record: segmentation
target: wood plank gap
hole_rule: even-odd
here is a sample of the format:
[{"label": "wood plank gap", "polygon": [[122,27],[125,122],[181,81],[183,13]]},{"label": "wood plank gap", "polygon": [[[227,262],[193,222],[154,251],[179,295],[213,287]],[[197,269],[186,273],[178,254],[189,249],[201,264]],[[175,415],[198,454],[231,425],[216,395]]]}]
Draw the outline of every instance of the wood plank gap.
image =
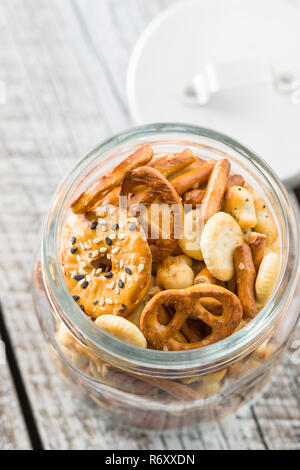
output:
[{"label": "wood plank gap", "polygon": [[269,450],[269,448],[264,437],[264,435],[261,427],[257,417],[253,406],[250,406],[250,410],[253,418],[256,424],[257,430],[263,444],[265,448],[265,450]]},{"label": "wood plank gap", "polygon": [[12,345],[12,343],[6,326],[2,309],[0,303],[0,337],[5,344],[7,361],[15,387],[21,410],[23,414],[27,430],[32,446],[33,450],[43,450],[42,440],[35,422],[34,416],[28,397],[24,383],[16,358]]}]

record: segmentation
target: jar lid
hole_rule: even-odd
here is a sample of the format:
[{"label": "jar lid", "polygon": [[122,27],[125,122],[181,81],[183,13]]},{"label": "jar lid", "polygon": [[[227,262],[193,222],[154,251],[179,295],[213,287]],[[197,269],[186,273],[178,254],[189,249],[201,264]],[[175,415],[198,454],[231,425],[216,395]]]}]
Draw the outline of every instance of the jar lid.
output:
[{"label": "jar lid", "polygon": [[251,147],[267,161],[285,183],[295,185],[300,183],[299,133],[300,127],[300,58],[299,54],[300,34],[300,8],[290,0],[254,0],[241,2],[237,0],[192,0],[179,3],[166,10],[151,23],[139,39],[131,57],[128,70],[127,85],[129,104],[135,124],[168,121],[186,122],[212,128],[235,137]]}]

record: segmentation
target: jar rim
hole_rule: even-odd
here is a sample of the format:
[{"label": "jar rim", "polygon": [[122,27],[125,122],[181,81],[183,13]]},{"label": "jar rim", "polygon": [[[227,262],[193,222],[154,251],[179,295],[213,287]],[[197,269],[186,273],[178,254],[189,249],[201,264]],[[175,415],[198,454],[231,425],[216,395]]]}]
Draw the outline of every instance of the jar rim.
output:
[{"label": "jar rim", "polygon": [[[299,230],[296,220],[294,209],[290,201],[286,190],[275,173],[264,160],[253,151],[237,141],[217,131],[188,124],[172,123],[156,123],[139,126],[124,131],[104,141],[95,147],[77,162],[59,186],[52,200],[48,214],[46,218],[42,240],[41,260],[43,274],[48,295],[58,314],[67,326],[78,333],[83,342],[89,345],[94,351],[111,358],[117,363],[124,363],[133,369],[177,370],[182,372],[196,368],[206,370],[217,364],[223,364],[253,348],[280,313],[294,292],[299,272]],[[113,151],[117,145],[125,144],[129,139],[151,136],[158,134],[171,135],[176,133],[187,134],[205,138],[223,145],[236,152],[246,159],[275,190],[274,196],[283,219],[287,244],[285,260],[283,260],[283,268],[271,298],[255,318],[237,332],[227,338],[205,347],[186,351],[162,351],[139,348],[119,340],[99,328],[74,302],[67,288],[60,264],[58,249],[58,228],[62,210],[72,189],[81,177],[83,172],[91,162],[96,163],[100,152]],[[294,264],[292,268],[289,284],[284,290],[279,299],[275,297],[282,285],[287,266],[287,256],[290,252],[294,257]]]}]

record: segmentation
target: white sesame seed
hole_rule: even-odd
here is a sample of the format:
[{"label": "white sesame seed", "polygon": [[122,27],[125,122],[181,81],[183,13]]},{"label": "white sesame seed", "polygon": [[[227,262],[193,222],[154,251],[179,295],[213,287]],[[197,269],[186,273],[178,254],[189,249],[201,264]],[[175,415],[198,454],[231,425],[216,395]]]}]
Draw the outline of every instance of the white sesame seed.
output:
[{"label": "white sesame seed", "polygon": [[101,297],[99,302],[100,306],[103,306],[105,302],[103,297]]},{"label": "white sesame seed", "polygon": [[107,248],[105,247],[101,247],[99,251],[102,253],[105,253],[107,250]]},{"label": "white sesame seed", "polygon": [[119,295],[120,291],[118,286],[116,286],[115,291],[116,295]]},{"label": "white sesame seed", "polygon": [[86,281],[90,282],[91,281],[91,277],[88,275],[86,275]]},{"label": "white sesame seed", "polygon": [[79,267],[83,268],[86,267],[86,263],[83,261],[79,263]]},{"label": "white sesame seed", "polygon": [[92,257],[96,257],[99,253],[99,252],[100,251],[96,250],[92,252]]},{"label": "white sesame seed", "polygon": [[122,281],[124,283],[126,279],[126,277],[125,273],[121,273],[120,276],[120,278]]},{"label": "white sesame seed", "polygon": [[82,250],[84,249],[84,246],[82,242],[79,242],[79,244]]},{"label": "white sesame seed", "polygon": [[100,219],[99,222],[100,225],[106,225],[107,223],[104,219]]},{"label": "white sesame seed", "polygon": [[239,265],[239,269],[242,270],[246,269],[245,268],[245,265],[241,262]]},{"label": "white sesame seed", "polygon": [[120,268],[123,268],[124,266],[124,260],[122,260],[124,259],[120,260]]},{"label": "white sesame seed", "polygon": [[81,260],[80,256],[78,254],[76,257],[77,259],[78,264]]},{"label": "white sesame seed", "polygon": [[109,261],[111,259],[111,255],[110,254],[106,254],[108,255],[106,256]]},{"label": "white sesame seed", "polygon": [[119,228],[124,228],[124,222],[123,221],[119,221]]},{"label": "white sesame seed", "polygon": [[138,266],[138,271],[139,273],[143,271],[144,269],[144,264],[142,263],[141,262]]},{"label": "white sesame seed", "polygon": [[109,283],[107,287],[112,290],[113,289],[115,285],[114,281],[113,280],[110,284]]},{"label": "white sesame seed", "polygon": [[100,274],[102,272],[102,268],[99,268],[96,270],[96,274]]},{"label": "white sesame seed", "polygon": [[127,236],[123,233],[120,233],[118,236],[118,237],[120,240],[124,240],[126,237]]},{"label": "white sesame seed", "polygon": [[103,217],[107,215],[107,213],[105,209],[100,207],[100,209],[99,207],[96,211],[96,215],[99,217]]},{"label": "white sesame seed", "polygon": [[72,271],[71,274],[71,278],[75,278],[74,277],[77,273],[77,271]]},{"label": "white sesame seed", "polygon": [[105,303],[109,305],[112,305],[113,303],[113,301],[109,298],[105,298]]},{"label": "white sesame seed", "polygon": [[91,276],[93,277],[95,274],[96,269],[94,268],[92,271]]},{"label": "white sesame seed", "polygon": [[102,232],[106,232],[108,229],[107,225],[103,225],[102,228]]},{"label": "white sesame seed", "polygon": [[116,234],[114,233],[113,232],[110,236],[111,240],[115,240],[116,238]]},{"label": "white sesame seed", "polygon": [[79,285],[83,284],[85,281],[85,279],[83,279],[79,281],[78,284]]},{"label": "white sesame seed", "polygon": [[78,272],[78,274],[82,275],[86,275],[88,273],[82,269],[79,269]]},{"label": "white sesame seed", "polygon": [[97,244],[101,242],[101,238],[95,238],[94,237],[93,242]]},{"label": "white sesame seed", "polygon": [[112,249],[112,254],[115,254],[119,252],[120,248],[121,247],[116,247]]},{"label": "white sesame seed", "polygon": [[138,221],[137,218],[133,217],[132,217],[128,219],[128,222],[132,223],[136,223]]}]

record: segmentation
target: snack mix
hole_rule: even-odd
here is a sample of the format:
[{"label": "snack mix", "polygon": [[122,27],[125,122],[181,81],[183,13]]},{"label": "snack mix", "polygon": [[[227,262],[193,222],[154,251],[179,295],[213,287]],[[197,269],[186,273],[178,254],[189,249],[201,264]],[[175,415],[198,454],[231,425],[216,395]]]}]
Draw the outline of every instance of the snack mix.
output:
[{"label": "snack mix", "polygon": [[[61,259],[66,284],[74,301],[97,326],[111,335],[134,346],[171,352],[203,348],[230,336],[243,327],[257,315],[270,297],[276,283],[280,264],[280,246],[276,224],[266,203],[242,175],[232,173],[229,159],[206,160],[197,156],[188,148],[180,153],[155,155],[150,145],[143,145],[114,168],[108,171],[84,190],[71,204],[71,210],[63,228]],[[222,387],[225,375],[233,377],[241,372],[240,361],[227,368],[200,377],[171,381],[147,377],[136,377],[102,362],[91,354],[83,354],[84,347],[76,342],[62,323],[56,337],[68,358],[80,368],[110,385],[142,396],[160,393],[182,400],[194,400],[218,393]],[[243,372],[268,358],[274,352],[274,344],[266,342],[243,362]]]}]

